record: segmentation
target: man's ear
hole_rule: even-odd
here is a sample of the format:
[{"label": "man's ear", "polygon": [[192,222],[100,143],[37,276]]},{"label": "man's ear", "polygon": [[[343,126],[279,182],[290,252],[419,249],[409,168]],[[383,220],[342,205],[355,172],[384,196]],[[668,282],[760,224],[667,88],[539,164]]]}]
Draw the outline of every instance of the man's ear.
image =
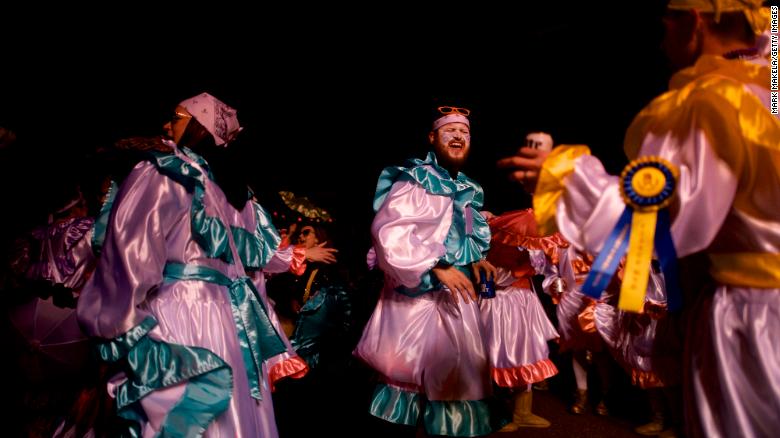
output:
[{"label": "man's ear", "polygon": [[433,145],[434,143],[435,137],[435,133],[434,131],[430,131],[428,135],[429,143]]}]

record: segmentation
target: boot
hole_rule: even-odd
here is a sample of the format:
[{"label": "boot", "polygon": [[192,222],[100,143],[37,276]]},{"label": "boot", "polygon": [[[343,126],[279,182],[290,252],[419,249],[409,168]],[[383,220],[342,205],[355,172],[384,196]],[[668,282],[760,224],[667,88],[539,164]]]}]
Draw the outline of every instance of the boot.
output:
[{"label": "boot", "polygon": [[648,423],[635,428],[635,432],[642,435],[651,436],[655,436],[663,432],[665,423],[664,412],[665,405],[664,400],[664,394],[660,388],[652,388],[647,391],[648,398],[653,414],[652,421]]},{"label": "boot", "polygon": [[574,404],[570,408],[571,413],[576,414],[582,414],[586,411],[587,397],[587,389],[577,389],[576,396]]},{"label": "boot", "polygon": [[514,401],[515,406],[512,423],[506,425],[498,432],[512,432],[521,427],[545,428],[550,426],[550,421],[531,413],[532,397],[532,393],[530,390],[514,394],[516,395]]},{"label": "boot", "polygon": [[660,434],[664,429],[664,418],[662,413],[656,413],[653,418],[652,421],[646,424],[639,426],[634,429],[637,434],[649,436],[655,436]]},{"label": "boot", "polygon": [[515,423],[522,427],[547,428],[552,424],[547,420],[531,412],[532,402],[532,392],[530,389],[529,391],[521,392],[517,397],[515,401],[515,411],[513,417],[513,423]]},{"label": "boot", "polygon": [[602,400],[597,404],[596,409],[596,413],[601,416],[607,416],[609,415],[609,411],[604,401]]}]

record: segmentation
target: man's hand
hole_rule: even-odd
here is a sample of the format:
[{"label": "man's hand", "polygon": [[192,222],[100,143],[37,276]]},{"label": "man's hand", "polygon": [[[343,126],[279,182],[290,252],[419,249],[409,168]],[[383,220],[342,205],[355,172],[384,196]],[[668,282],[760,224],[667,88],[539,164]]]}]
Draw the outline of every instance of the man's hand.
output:
[{"label": "man's hand", "polygon": [[472,270],[475,278],[478,282],[480,278],[480,270],[485,271],[487,280],[495,280],[497,274],[497,270],[491,263],[486,260],[482,260],[472,263]]},{"label": "man's hand", "polygon": [[334,248],[324,248],[327,242],[323,242],[314,246],[310,248],[305,249],[305,256],[307,261],[314,262],[321,262],[327,264],[331,264],[337,262],[335,254],[339,251]]},{"label": "man's hand", "polygon": [[525,191],[532,194],[535,190],[541,168],[543,163],[550,152],[524,146],[519,149],[516,155],[500,159],[497,163],[497,168],[510,170],[509,179],[522,184]]},{"label": "man's hand", "polygon": [[463,298],[464,303],[468,303],[469,300],[477,302],[477,297],[471,280],[463,273],[453,266],[448,266],[446,267],[435,267],[431,270],[441,282],[444,285],[451,291],[454,300],[458,303],[458,294]]}]

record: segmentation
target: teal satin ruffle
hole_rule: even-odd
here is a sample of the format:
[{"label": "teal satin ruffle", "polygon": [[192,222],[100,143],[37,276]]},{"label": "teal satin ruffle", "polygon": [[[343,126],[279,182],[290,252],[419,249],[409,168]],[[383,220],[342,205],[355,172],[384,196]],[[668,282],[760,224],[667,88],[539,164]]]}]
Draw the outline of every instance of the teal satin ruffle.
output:
[{"label": "teal satin ruffle", "polygon": [[476,400],[430,401],[424,399],[421,394],[385,384],[378,384],[374,392],[370,409],[372,415],[393,423],[413,426],[417,424],[421,410],[426,431],[429,435],[440,435],[460,437],[468,437],[486,435],[490,434],[495,428],[491,423],[493,409],[487,401]]},{"label": "teal satin ruffle", "polygon": [[232,391],[232,370],[219,356],[204,348],[177,345],[155,340],[146,335],[158,322],[150,316],[123,335],[97,346],[102,359],[113,362],[125,358],[127,363],[126,370],[127,380],[117,388],[117,411],[121,417],[135,421],[128,432],[130,436],[141,436],[141,424],[145,417],[138,401],[150,392],[188,381],[182,398],[167,414],[158,436],[186,437],[201,436],[212,421],[227,409]]},{"label": "teal satin ruffle", "polygon": [[93,225],[93,232],[91,242],[93,254],[97,256],[100,255],[105,238],[109,218],[110,214],[118,188],[118,187],[115,181],[111,180],[103,201],[100,211]]},{"label": "teal satin ruffle", "polygon": [[[229,245],[228,227],[218,218],[207,215],[204,203],[206,183],[202,172],[173,153],[165,153],[151,150],[152,161],[160,172],[184,186],[193,196],[190,212],[193,237],[209,258],[217,258],[227,263],[234,263],[233,255]],[[280,239],[267,214],[259,205],[253,203],[258,224],[253,232],[237,227],[230,227],[242,263],[248,269],[260,269],[268,262],[278,246]],[[197,154],[185,147],[180,150],[200,165],[207,173],[207,177],[213,181],[213,176],[205,160]],[[252,196],[248,190],[247,197]]]},{"label": "teal satin ruffle", "polygon": [[255,214],[257,224],[254,234],[243,228],[237,227],[231,227],[235,244],[243,265],[247,269],[252,270],[256,270],[260,269],[266,265],[272,257],[278,248],[281,239],[268,214],[258,203],[252,202]]},{"label": "teal satin ruffle", "polygon": [[163,274],[166,282],[181,280],[199,280],[226,286],[229,290],[231,301],[231,306],[242,356],[250,386],[250,392],[253,398],[261,400],[262,368],[263,361],[286,351],[286,347],[273,326],[263,303],[257,296],[258,292],[249,278],[245,276],[232,280],[220,272],[204,266],[188,265],[177,263],[168,263],[165,267]]}]

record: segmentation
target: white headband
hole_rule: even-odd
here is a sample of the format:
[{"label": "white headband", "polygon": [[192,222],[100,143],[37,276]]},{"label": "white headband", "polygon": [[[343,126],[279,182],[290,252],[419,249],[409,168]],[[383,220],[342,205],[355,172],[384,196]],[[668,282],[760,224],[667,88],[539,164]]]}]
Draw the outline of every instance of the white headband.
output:
[{"label": "white headband", "polygon": [[447,124],[452,123],[463,123],[470,127],[470,123],[468,118],[464,115],[454,113],[456,114],[448,114],[441,117],[437,119],[433,122],[432,130],[435,131],[441,127]]}]

